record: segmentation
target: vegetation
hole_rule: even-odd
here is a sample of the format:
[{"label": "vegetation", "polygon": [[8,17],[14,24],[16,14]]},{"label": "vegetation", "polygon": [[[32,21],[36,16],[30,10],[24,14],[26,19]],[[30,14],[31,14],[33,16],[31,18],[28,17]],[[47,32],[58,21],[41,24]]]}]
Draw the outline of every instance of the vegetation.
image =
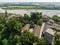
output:
[{"label": "vegetation", "polygon": [[60,45],[60,35],[56,34],[56,45]]},{"label": "vegetation", "polygon": [[4,9],[8,10],[17,9],[39,9],[50,10],[59,10],[60,8],[60,7],[51,6],[47,6],[35,5],[12,5],[10,6],[4,6],[7,8],[1,8]]},{"label": "vegetation", "polygon": [[52,18],[54,21],[59,22],[60,22],[60,17],[56,15],[55,14]]},{"label": "vegetation", "polygon": [[[12,18],[8,20],[5,20],[5,15],[4,14],[0,14],[0,45],[34,45],[35,44],[35,45],[46,45],[46,42],[44,38],[40,39],[38,37],[35,37],[34,33],[32,33],[28,31],[24,31],[23,33],[21,33],[21,29],[25,24],[30,23],[30,21],[33,21],[34,22],[34,24],[37,24],[37,22],[39,22],[39,21],[42,18],[42,13],[38,13],[36,15],[34,13],[33,14],[31,14],[31,17],[28,16],[28,15],[25,14],[25,16],[24,17],[21,16],[21,17],[18,18]],[[37,16],[35,17],[35,16]],[[35,20],[37,20],[35,21]],[[38,21],[36,22],[36,21]],[[33,15],[33,16],[32,15]],[[35,16],[34,15],[35,15]],[[33,18],[32,18],[33,17]]]},{"label": "vegetation", "polygon": [[[40,25],[40,27],[43,21],[42,18],[42,13],[37,13],[39,12],[33,13],[35,12],[31,13],[31,16],[29,16],[26,14],[23,15],[25,16],[21,16],[18,18],[11,18],[8,20],[6,20],[4,19],[8,17],[5,17],[5,15],[1,13],[0,16],[0,45],[46,45],[46,40],[42,37],[41,39],[35,36],[34,33],[32,33],[28,31],[21,32],[21,28],[26,24],[28,23],[32,25],[31,26],[30,28],[33,28],[34,26],[34,24]],[[56,33],[56,39],[55,37],[56,43],[55,45],[60,45],[60,35],[57,35]],[[60,17],[56,16],[53,16],[52,19],[57,22],[60,22]],[[53,45],[54,45],[54,44],[53,43]]]}]

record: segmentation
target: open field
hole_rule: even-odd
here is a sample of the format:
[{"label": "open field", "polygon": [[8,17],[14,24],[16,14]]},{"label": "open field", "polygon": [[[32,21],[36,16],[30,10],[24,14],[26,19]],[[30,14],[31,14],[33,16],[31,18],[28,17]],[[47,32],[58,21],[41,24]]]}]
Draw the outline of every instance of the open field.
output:
[{"label": "open field", "polygon": [[2,9],[12,10],[13,9],[42,9],[42,7],[38,6],[10,6],[6,7],[2,7]]},{"label": "open field", "polygon": [[35,5],[25,6],[27,5],[23,6],[10,6],[2,7],[2,9],[10,10],[15,9],[39,9],[50,10],[59,10],[60,8],[58,7],[53,7],[45,6]]}]

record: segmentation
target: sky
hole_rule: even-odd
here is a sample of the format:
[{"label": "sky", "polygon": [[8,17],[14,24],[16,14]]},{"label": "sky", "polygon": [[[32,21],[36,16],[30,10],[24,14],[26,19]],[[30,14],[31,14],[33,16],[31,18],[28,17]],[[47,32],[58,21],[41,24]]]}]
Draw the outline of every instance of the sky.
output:
[{"label": "sky", "polygon": [[60,2],[60,0],[0,0],[0,2]]}]

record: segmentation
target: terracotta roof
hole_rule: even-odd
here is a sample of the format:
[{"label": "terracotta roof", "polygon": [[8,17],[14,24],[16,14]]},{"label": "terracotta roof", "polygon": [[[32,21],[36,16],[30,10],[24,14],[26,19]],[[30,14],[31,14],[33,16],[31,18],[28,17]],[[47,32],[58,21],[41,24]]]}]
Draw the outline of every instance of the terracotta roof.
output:
[{"label": "terracotta roof", "polygon": [[26,24],[22,29],[22,33],[24,30],[29,30],[30,26],[30,24]]},{"label": "terracotta roof", "polygon": [[39,25],[35,25],[33,32],[35,35],[36,36],[38,37],[39,36],[41,27]]}]

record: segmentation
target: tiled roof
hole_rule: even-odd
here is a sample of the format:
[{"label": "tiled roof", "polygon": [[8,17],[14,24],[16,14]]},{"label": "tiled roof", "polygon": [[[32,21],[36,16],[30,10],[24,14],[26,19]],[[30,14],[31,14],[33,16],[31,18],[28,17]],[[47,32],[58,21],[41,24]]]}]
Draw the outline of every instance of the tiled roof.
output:
[{"label": "tiled roof", "polygon": [[30,24],[26,24],[22,29],[22,33],[24,30],[29,30],[30,26]]},{"label": "tiled roof", "polygon": [[41,27],[39,25],[35,25],[33,32],[35,35],[36,36],[38,37],[40,33]]}]

